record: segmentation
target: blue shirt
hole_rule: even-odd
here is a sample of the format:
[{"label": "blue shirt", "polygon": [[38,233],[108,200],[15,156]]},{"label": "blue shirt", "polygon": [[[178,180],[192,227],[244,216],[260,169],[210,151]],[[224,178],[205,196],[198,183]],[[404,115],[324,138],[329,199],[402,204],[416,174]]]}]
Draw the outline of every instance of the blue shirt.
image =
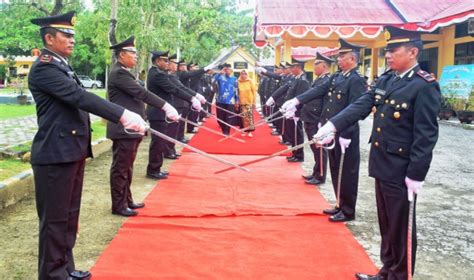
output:
[{"label": "blue shirt", "polygon": [[216,95],[216,102],[219,103],[229,104],[233,104],[238,101],[237,88],[237,78],[233,76],[231,76],[227,77],[226,75],[218,74],[215,76],[215,80],[218,86],[218,91]]}]

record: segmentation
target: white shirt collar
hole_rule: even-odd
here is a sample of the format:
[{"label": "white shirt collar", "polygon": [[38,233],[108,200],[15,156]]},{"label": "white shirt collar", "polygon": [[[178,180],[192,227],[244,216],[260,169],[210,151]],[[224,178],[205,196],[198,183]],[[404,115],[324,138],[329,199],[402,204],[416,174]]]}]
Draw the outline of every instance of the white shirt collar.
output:
[{"label": "white shirt collar", "polygon": [[397,72],[396,74],[401,78],[402,78],[409,72],[417,66],[418,66],[418,63],[417,63],[404,72],[399,74]]}]

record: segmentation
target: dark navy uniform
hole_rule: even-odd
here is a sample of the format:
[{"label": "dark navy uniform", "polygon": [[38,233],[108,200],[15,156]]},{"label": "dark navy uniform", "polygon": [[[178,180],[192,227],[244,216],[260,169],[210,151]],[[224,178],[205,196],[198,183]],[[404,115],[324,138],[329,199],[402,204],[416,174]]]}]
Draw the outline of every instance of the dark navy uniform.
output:
[{"label": "dark navy uniform", "polygon": [[[153,93],[157,95],[170,104],[174,104],[174,100],[175,96],[190,102],[193,96],[183,87],[171,81],[170,76],[166,71],[160,70],[158,67],[154,66],[149,69],[147,80],[147,88]],[[163,163],[163,157],[166,150],[166,141],[152,134],[152,139],[150,143],[149,156],[149,162],[147,168],[147,174],[159,174]],[[148,106],[147,109],[147,116],[151,127],[165,134],[167,134],[168,123],[166,121],[165,113],[157,108]]]},{"label": "dark navy uniform", "polygon": [[[431,76],[417,66],[397,81],[397,76],[391,72],[382,75],[374,88],[351,105],[342,113],[330,119],[338,131],[343,130],[369,115],[374,105],[376,110],[370,142],[371,146],[369,161],[369,176],[376,178],[376,197],[380,230],[382,237],[381,258],[384,265],[380,272],[384,279],[407,279],[406,256],[406,243],[409,203],[407,199],[407,189],[405,183],[405,177],[419,181],[424,181],[432,159],[432,153],[438,137],[438,129],[437,116],[440,109],[441,96],[438,83]],[[412,242],[412,251],[413,269],[416,253],[416,227],[414,223]]]},{"label": "dark navy uniform", "polygon": [[117,124],[125,109],[84,90],[73,70],[63,58],[47,49],[43,49],[40,55],[33,65],[28,78],[29,88],[36,103],[38,123],[38,131],[33,139],[31,154],[31,162],[34,174],[37,208],[40,221],[39,248],[39,279],[64,279],[75,270],[72,250],[75,244],[79,216],[85,161],[86,157],[92,157],[90,121],[88,111]]},{"label": "dark navy uniform", "polygon": [[[271,95],[275,102],[275,106],[274,107],[273,112],[279,110],[286,100],[284,98],[291,85],[294,80],[294,76],[290,74],[288,75],[280,75],[273,73],[267,73],[265,74],[275,74],[274,78],[280,77],[280,81],[279,86]],[[279,119],[274,121],[274,125],[278,128],[276,129],[281,132],[282,136],[282,143],[291,143],[291,140],[288,134],[288,130],[285,126],[285,119]],[[275,118],[280,117],[282,113],[279,113],[273,117]]]},{"label": "dark navy uniform", "polygon": [[[130,188],[133,175],[133,163],[137,154],[137,150],[143,136],[139,134],[129,134],[124,131],[124,127],[120,124],[115,124],[108,121],[107,128],[107,137],[113,140],[113,159],[111,167],[110,176],[112,207],[112,212],[121,212],[134,205]],[[108,97],[111,102],[118,104],[138,114],[143,117],[145,116],[145,107],[144,102],[156,108],[164,107],[165,101],[155,95],[139,85],[134,75],[124,66],[120,62],[116,62],[113,66],[110,73],[108,81]]]},{"label": "dark navy uniform", "polygon": [[[296,112],[295,118],[291,119],[284,119],[286,128],[285,131],[288,137],[289,141],[293,147],[300,144],[304,143],[304,138],[302,122],[299,118],[302,105]],[[310,86],[310,85],[306,78],[306,75],[303,71],[299,76],[295,76],[287,91],[283,99],[286,101],[292,99],[306,91]],[[298,149],[294,151],[293,150],[291,158],[289,158],[289,161],[304,161],[304,149]]]},{"label": "dark navy uniform", "polygon": [[[339,208],[348,219],[353,219],[355,216],[355,209],[357,197],[360,158],[359,143],[359,127],[357,123],[356,123],[337,133],[335,139],[336,143],[335,148],[328,152],[332,180],[335,193],[337,193],[339,162],[341,158],[341,149],[339,143],[339,137],[351,139],[351,143],[346,150],[342,174]],[[365,80],[355,68],[344,73],[340,71],[331,76],[328,80],[319,86],[311,89],[305,93],[297,97],[300,103],[306,103],[316,98],[324,97],[324,105],[321,120],[323,126],[330,118],[334,116],[356,100],[365,92],[367,88]]]},{"label": "dark navy uniform", "polygon": [[[320,118],[322,113],[323,107],[323,98],[316,98],[304,104],[300,115],[301,119],[304,123],[304,128],[307,135],[308,139],[312,139],[313,135],[317,134],[318,128],[318,123],[320,123]],[[326,178],[327,164],[327,152],[323,149],[317,148],[315,144],[311,144],[311,149],[313,153],[315,162],[313,169],[312,176],[319,181],[324,182]],[[314,88],[328,81],[330,77],[330,73],[320,75],[312,84],[311,87]],[[320,167],[322,163],[323,169],[323,174],[320,174]],[[323,160],[321,163],[321,152],[323,156]]]}]

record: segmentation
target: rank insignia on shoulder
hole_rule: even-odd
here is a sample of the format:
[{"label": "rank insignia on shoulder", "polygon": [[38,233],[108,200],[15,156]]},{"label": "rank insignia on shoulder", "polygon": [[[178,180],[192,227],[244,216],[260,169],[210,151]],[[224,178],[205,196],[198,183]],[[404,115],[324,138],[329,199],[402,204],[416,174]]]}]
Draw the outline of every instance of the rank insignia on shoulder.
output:
[{"label": "rank insignia on shoulder", "polygon": [[425,71],[421,70],[420,69],[417,73],[417,75],[418,75],[428,82],[432,82],[437,80],[429,73]]},{"label": "rank insignia on shoulder", "polygon": [[53,58],[52,56],[47,54],[44,54],[40,56],[40,59],[39,57],[40,62],[51,62]]},{"label": "rank insignia on shoulder", "polygon": [[384,94],[385,96],[386,91],[378,88],[376,88],[375,91],[375,93],[383,96]]}]

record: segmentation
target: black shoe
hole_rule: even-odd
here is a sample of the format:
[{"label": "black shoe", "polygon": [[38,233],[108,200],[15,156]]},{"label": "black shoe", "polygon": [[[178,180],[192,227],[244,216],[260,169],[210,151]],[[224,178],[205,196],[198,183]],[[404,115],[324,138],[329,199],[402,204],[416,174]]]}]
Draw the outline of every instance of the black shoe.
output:
[{"label": "black shoe", "polygon": [[176,154],[172,154],[170,155],[165,155],[164,158],[169,159],[175,160],[178,159],[178,156],[174,155]]},{"label": "black shoe", "polygon": [[193,134],[197,133],[197,131],[193,131],[195,130],[191,131],[187,131],[187,133]]},{"label": "black shoe", "polygon": [[373,275],[366,274],[360,273],[356,273],[355,275],[357,279],[362,280],[382,280],[386,278],[379,274]]},{"label": "black shoe", "polygon": [[68,277],[67,280],[74,280],[78,279],[83,280],[87,280],[91,278],[92,274],[88,271],[80,271],[76,270],[72,272],[71,272]]},{"label": "black shoe", "polygon": [[314,178],[310,179],[305,181],[306,184],[314,185],[317,185],[324,184],[324,181]]},{"label": "black shoe", "polygon": [[276,136],[282,135],[277,131],[274,131],[270,134]]},{"label": "black shoe", "polygon": [[302,175],[302,178],[306,180],[309,180],[314,178],[314,176],[312,175]]},{"label": "black shoe", "polygon": [[286,159],[288,160],[294,158],[294,156],[287,156]]},{"label": "black shoe", "polygon": [[329,221],[334,222],[342,222],[351,221],[355,219],[354,217],[348,217],[341,211],[338,212],[338,213],[334,215],[329,217]]},{"label": "black shoe", "polygon": [[186,144],[189,143],[189,140],[185,138],[183,138],[179,140],[181,142]]},{"label": "black shoe", "polygon": [[169,175],[169,172],[167,171],[163,171],[159,172],[167,176]]},{"label": "black shoe", "polygon": [[128,205],[130,209],[139,209],[144,207],[146,205],[143,203],[132,203]]},{"label": "black shoe", "polygon": [[125,209],[120,211],[116,211],[112,210],[112,214],[126,217],[135,216],[139,213],[138,212],[133,210],[129,208],[127,208]]},{"label": "black shoe", "polygon": [[328,209],[324,209],[323,212],[324,214],[329,215],[333,215],[337,214],[340,210],[340,209],[335,207],[335,208]]},{"label": "black shoe", "polygon": [[160,180],[161,179],[167,179],[168,177],[168,175],[163,172],[159,172],[155,173],[147,173],[146,176],[147,178]]},{"label": "black shoe", "polygon": [[300,158],[291,158],[286,160],[289,162],[304,162],[304,159]]},{"label": "black shoe", "polygon": [[179,154],[175,153],[174,155],[179,158],[180,156],[181,158],[181,154]]}]

